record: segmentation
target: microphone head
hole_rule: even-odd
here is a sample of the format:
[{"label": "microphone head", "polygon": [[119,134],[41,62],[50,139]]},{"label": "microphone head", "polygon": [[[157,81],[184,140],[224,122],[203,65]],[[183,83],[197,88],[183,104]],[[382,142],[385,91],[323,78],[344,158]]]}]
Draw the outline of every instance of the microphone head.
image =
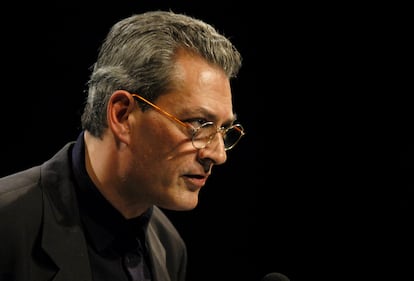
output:
[{"label": "microphone head", "polygon": [[265,275],[261,281],[290,281],[288,277],[283,274],[275,272],[271,273],[270,273],[266,275]]}]

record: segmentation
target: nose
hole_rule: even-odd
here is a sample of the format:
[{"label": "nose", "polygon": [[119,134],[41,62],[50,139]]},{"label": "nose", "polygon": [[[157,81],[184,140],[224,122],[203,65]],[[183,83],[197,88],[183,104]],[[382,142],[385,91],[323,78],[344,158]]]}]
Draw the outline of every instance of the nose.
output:
[{"label": "nose", "polygon": [[209,159],[216,165],[220,165],[226,162],[227,158],[227,154],[225,149],[224,142],[223,138],[221,133],[217,133],[211,142],[205,147],[201,149],[199,149],[199,155],[200,159]]}]

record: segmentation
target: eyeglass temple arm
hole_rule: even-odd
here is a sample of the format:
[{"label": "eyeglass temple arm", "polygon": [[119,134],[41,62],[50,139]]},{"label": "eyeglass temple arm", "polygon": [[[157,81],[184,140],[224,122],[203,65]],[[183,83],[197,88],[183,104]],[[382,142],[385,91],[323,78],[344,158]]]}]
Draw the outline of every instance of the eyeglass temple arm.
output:
[{"label": "eyeglass temple arm", "polygon": [[236,125],[232,127],[234,128],[240,132],[242,136],[246,134],[245,133],[244,129],[240,128],[240,127]]},{"label": "eyeglass temple arm", "polygon": [[158,111],[162,114],[174,121],[187,128],[189,128],[194,129],[188,124],[183,122],[171,114],[165,111],[153,103],[142,97],[136,94],[131,94],[132,96],[137,98],[148,104]]}]

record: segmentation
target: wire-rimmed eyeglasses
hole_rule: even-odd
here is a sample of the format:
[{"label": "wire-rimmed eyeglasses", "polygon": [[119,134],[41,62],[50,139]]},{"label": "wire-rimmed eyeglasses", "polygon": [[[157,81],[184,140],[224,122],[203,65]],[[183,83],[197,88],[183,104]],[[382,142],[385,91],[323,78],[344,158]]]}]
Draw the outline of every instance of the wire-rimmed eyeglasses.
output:
[{"label": "wire-rimmed eyeglasses", "polygon": [[130,94],[136,99],[144,102],[152,107],[160,113],[175,122],[182,126],[191,130],[192,134],[191,138],[193,147],[197,149],[203,149],[212,142],[217,133],[221,134],[223,139],[224,147],[226,151],[232,149],[245,134],[244,129],[241,124],[234,124],[227,128],[223,127],[219,127],[217,128],[213,122],[206,122],[202,124],[198,127],[195,127],[188,123],[183,122],[175,116],[162,109],[158,106],[137,94]]}]

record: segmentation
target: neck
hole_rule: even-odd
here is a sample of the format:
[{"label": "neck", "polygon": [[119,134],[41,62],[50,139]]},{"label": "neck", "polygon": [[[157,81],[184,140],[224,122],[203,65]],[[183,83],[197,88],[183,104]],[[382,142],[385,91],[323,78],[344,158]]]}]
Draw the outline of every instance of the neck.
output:
[{"label": "neck", "polygon": [[110,136],[104,136],[103,139],[97,138],[93,136],[86,131],[84,136],[85,144],[85,163],[86,171],[96,187],[110,204],[115,208],[127,219],[137,217],[144,213],[151,205],[138,201],[128,193],[128,182],[122,179],[129,178],[123,173],[122,161],[118,161],[118,159],[122,159],[122,153],[119,147]]}]

